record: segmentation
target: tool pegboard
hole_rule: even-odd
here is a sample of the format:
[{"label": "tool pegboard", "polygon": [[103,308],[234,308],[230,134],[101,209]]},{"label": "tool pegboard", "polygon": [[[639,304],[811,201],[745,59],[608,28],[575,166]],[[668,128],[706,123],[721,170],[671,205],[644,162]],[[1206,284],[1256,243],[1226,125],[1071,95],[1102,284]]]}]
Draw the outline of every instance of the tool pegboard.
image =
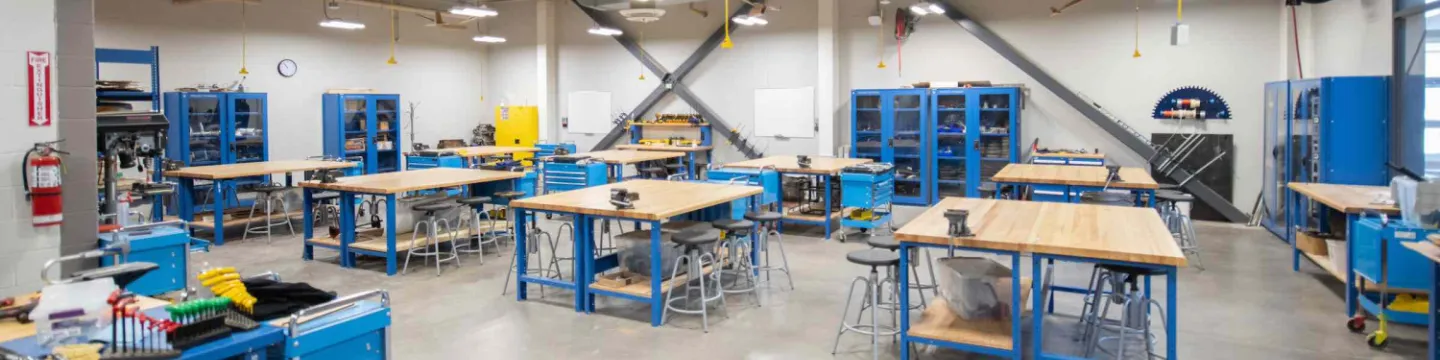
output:
[{"label": "tool pegboard", "polygon": [[1209,89],[1198,87],[1182,87],[1171,91],[1159,100],[1155,106],[1152,115],[1153,119],[1180,120],[1200,119],[1207,120],[1215,119],[1226,120],[1231,119],[1231,112],[1230,108],[1223,98]]}]

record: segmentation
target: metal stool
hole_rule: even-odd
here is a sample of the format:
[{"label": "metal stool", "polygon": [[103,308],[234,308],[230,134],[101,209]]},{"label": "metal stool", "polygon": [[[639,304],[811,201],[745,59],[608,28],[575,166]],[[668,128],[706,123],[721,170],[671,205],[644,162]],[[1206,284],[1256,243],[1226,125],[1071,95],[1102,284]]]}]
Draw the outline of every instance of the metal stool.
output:
[{"label": "metal stool", "polygon": [[[266,184],[253,187],[253,191],[258,194],[250,209],[247,221],[247,228],[242,236],[242,240],[248,239],[249,234],[266,234],[267,244],[272,242],[271,233],[272,227],[280,225],[288,225],[291,235],[295,234],[284,199],[279,193],[287,188],[278,184]],[[264,222],[258,226],[252,225],[256,219],[255,212],[263,202]],[[272,204],[279,203],[283,217],[281,221],[275,221],[272,216],[273,212]]]},{"label": "metal stool", "polygon": [[339,209],[338,205],[334,203],[339,197],[339,193],[335,192],[321,192],[312,195],[312,201],[314,204],[312,211],[316,220],[315,224],[321,224],[327,221],[332,221],[338,224],[339,214]]},{"label": "metal stool", "polygon": [[[728,268],[716,272],[717,279],[724,274],[731,274],[736,276],[735,282],[731,284],[731,288],[726,289],[722,287],[722,293],[737,293],[750,292],[756,296],[757,306],[759,302],[757,287],[758,281],[757,270],[751,258],[752,245],[748,238],[755,223],[746,220],[723,219],[711,222],[714,228],[724,232],[718,248],[726,249],[728,258]],[[741,286],[740,279],[747,279],[749,285]]]},{"label": "metal stool", "polygon": [[[782,217],[778,212],[766,211],[762,212],[749,212],[744,215],[745,219],[758,223],[762,230],[762,236],[759,243],[760,251],[766,255],[760,261],[764,262],[755,269],[766,273],[765,281],[770,282],[770,272],[777,271],[785,273],[791,290],[794,290],[793,277],[788,266],[788,262],[783,245],[783,235],[778,232],[778,223]],[[781,266],[777,267],[772,264],[769,257],[769,246],[772,234],[775,238],[774,242],[778,245],[782,262]]]},{"label": "metal stool", "polygon": [[[899,334],[898,325],[883,326],[878,323],[878,313],[871,304],[880,304],[880,293],[886,289],[885,284],[890,283],[891,295],[898,298],[898,293],[894,290],[899,287],[889,278],[879,278],[878,267],[894,267],[899,265],[899,255],[894,252],[878,249],[855,250],[847,254],[846,259],[852,263],[871,267],[868,277],[858,276],[853,280],[847,294],[847,302],[843,310],[841,322],[832,351],[832,355],[838,351],[838,345],[840,338],[845,332],[852,331],[872,336],[872,358],[879,359],[879,348],[878,341],[880,336],[895,336]],[[845,322],[857,282],[863,282],[865,286],[865,298],[862,302],[854,324]],[[863,314],[866,308],[872,308],[869,325],[862,323]],[[897,309],[892,309],[892,323],[898,322],[900,314]]]},{"label": "metal stool", "polygon": [[[453,246],[454,237],[444,242],[452,242],[452,248],[449,256],[441,258],[441,241],[439,241],[439,227],[442,226],[453,235],[454,229],[449,223],[447,219],[436,217],[437,212],[447,211],[455,208],[456,204],[448,202],[435,202],[412,206],[412,210],[425,211],[426,220],[420,222],[416,222],[412,233],[412,237],[404,266],[401,274],[408,272],[408,263],[412,255],[418,255],[423,257],[434,256],[436,261],[437,276],[441,275],[441,262],[454,259],[456,264],[460,266],[460,259]],[[416,247],[416,241],[422,225],[426,227],[427,232],[425,242]],[[433,244],[434,250],[429,249]]]},{"label": "metal stool", "polygon": [[[547,267],[534,267],[525,269],[524,274],[532,274],[543,277],[560,278],[562,274],[558,262],[562,260],[574,261],[572,258],[557,259],[555,253],[557,246],[558,235],[554,236],[540,229],[537,224],[533,224],[527,229],[526,254],[528,264],[544,264],[540,248],[539,237],[545,237],[552,251],[552,258]],[[495,206],[491,211],[507,211],[505,217],[507,225],[506,230],[492,236],[492,241],[497,241],[502,237],[514,239],[517,214],[510,213],[509,203],[515,199],[524,197],[525,193],[518,191],[495,192],[491,203]],[[506,279],[502,286],[502,295],[508,294],[509,283],[515,274],[518,254],[514,254],[508,267]],[[527,258],[533,254],[536,259],[532,262]],[[543,285],[540,290],[542,299],[544,295]],[[572,226],[572,240],[574,235]]]},{"label": "metal stool", "polygon": [[678,177],[681,179],[686,179],[689,175],[687,169],[689,168],[682,162],[675,163],[670,163],[664,164],[664,167],[667,171],[667,178],[674,178]]},{"label": "metal stool", "polygon": [[654,166],[648,167],[640,168],[639,172],[646,177],[644,178],[653,179],[665,179],[667,175],[666,173],[667,171],[664,167]]},{"label": "metal stool", "polygon": [[[920,261],[911,261],[911,270],[914,281],[910,284],[910,288],[917,291],[920,298],[920,303],[910,306],[911,309],[923,309],[928,303],[925,298],[924,290],[931,290],[933,296],[938,296],[938,288],[932,260],[927,248],[911,248],[911,258],[923,257],[926,261],[931,281],[928,285],[921,281],[922,278],[918,272]],[[872,236],[867,240],[867,244],[873,248],[895,252],[900,248],[900,244],[892,237]],[[898,269],[891,267],[887,272],[887,278],[892,284],[898,282]],[[898,302],[898,298],[893,298],[888,302],[881,302],[882,308],[888,309]]]},{"label": "metal stool", "polygon": [[1190,217],[1179,209],[1178,204],[1192,202],[1194,198],[1189,194],[1175,190],[1157,190],[1155,194],[1161,216],[1184,254],[1193,255],[1195,262],[1194,266],[1200,270],[1204,270],[1203,262],[1200,256],[1198,241],[1193,228],[1193,222]]},{"label": "metal stool", "polygon": [[[1105,271],[1100,274],[1093,294],[1099,294],[1097,298],[1104,301],[1103,308],[1091,307],[1089,314],[1082,315],[1089,318],[1083,334],[1088,343],[1084,357],[1091,358],[1095,349],[1111,354],[1117,359],[1124,359],[1127,346],[1126,339],[1132,335],[1141,335],[1140,341],[1144,344],[1147,358],[1153,358],[1157,356],[1154,352],[1154,336],[1151,332],[1151,311],[1157,312],[1163,324],[1166,318],[1163,306],[1155,300],[1146,298],[1137,285],[1141,277],[1161,274],[1159,270],[1116,265],[1100,265]],[[1107,320],[1111,304],[1120,304],[1122,309],[1121,319],[1117,322]],[[1115,341],[1118,348],[1114,354],[1100,346],[1104,341]],[[1101,337],[1100,332],[1105,330],[1115,331],[1118,335],[1111,337]],[[1110,289],[1108,293],[1103,291],[1107,284]]]},{"label": "metal stool", "polygon": [[[681,286],[673,286],[666,296],[665,305],[662,315],[662,324],[667,318],[670,311],[685,314],[698,314],[702,316],[702,330],[708,333],[708,303],[715,301],[720,302],[720,309],[725,309],[725,301],[718,277],[712,279],[713,291],[708,288],[703,270],[705,266],[718,264],[713,254],[703,249],[717,242],[720,234],[714,230],[688,230],[671,237],[672,241],[683,246],[685,254],[678,258],[672,270],[671,281],[677,276],[682,265],[686,266],[686,280],[683,287],[683,295],[677,297],[674,292]],[[687,302],[699,299],[699,309],[679,307],[676,302]],[[696,290],[694,283],[698,283],[698,297],[692,297],[692,292]]]},{"label": "metal stool", "polygon": [[488,241],[484,240],[488,233],[480,231],[482,214],[490,225],[488,229],[493,230],[495,222],[483,208],[484,204],[491,202],[491,198],[484,196],[474,196],[456,199],[456,203],[469,208],[468,214],[464,214],[457,223],[457,228],[468,226],[473,237],[467,237],[464,241],[454,245],[455,251],[462,253],[470,253],[479,254],[480,264],[484,264],[483,247],[487,244],[493,245],[498,254],[500,247],[497,239],[492,235]]}]

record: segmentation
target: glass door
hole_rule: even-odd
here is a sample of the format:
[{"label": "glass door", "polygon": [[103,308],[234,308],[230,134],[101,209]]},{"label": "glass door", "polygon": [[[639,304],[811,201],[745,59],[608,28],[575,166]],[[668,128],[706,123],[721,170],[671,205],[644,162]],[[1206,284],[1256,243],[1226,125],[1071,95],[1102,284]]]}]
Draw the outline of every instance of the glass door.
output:
[{"label": "glass door", "polygon": [[971,162],[971,172],[976,175],[970,179],[974,185],[969,196],[979,196],[978,191],[979,185],[992,182],[991,177],[1013,161],[1016,144],[1012,144],[1012,132],[1015,128],[1014,117],[1015,97],[1010,89],[985,89],[983,90],[972,90],[972,95],[966,105],[970,107],[968,114],[972,117],[970,125],[970,139],[974,150],[973,155],[980,160]]},{"label": "glass door", "polygon": [[886,129],[883,155],[895,166],[895,194],[900,202],[911,203],[928,203],[928,197],[924,185],[928,177],[926,162],[923,155],[926,149],[924,132],[925,90],[894,92],[888,103],[890,116]]},{"label": "glass door", "polygon": [[197,166],[220,165],[225,161],[222,152],[222,138],[224,123],[222,119],[221,104],[217,95],[203,94],[187,96],[187,110],[184,115],[189,127],[189,153],[188,166]]},{"label": "glass door", "polygon": [[[267,109],[264,94],[243,94],[238,93],[228,96],[229,116],[228,146],[227,163],[243,163],[262,162],[268,160],[268,153],[266,137]],[[243,185],[268,182],[268,176],[257,176],[236,180],[237,185]]]},{"label": "glass door", "polygon": [[855,158],[863,158],[870,159],[876,162],[882,162],[886,160],[883,156],[883,142],[885,138],[883,128],[881,97],[879,92],[857,92],[852,95],[852,145],[851,156]]},{"label": "glass door", "polygon": [[1268,146],[1263,161],[1265,171],[1262,201],[1269,215],[1266,220],[1272,231],[1283,230],[1285,222],[1286,201],[1285,196],[1287,192],[1284,169],[1284,165],[1288,110],[1288,82],[1273,82],[1266,85],[1265,98],[1265,142]]},{"label": "glass door", "polygon": [[[1287,182],[1319,182],[1320,177],[1319,138],[1319,129],[1321,117],[1321,89],[1319,80],[1303,80],[1293,82],[1290,93],[1294,107],[1291,111],[1292,116],[1288,124],[1290,133],[1287,154],[1289,165],[1286,171]],[[1304,224],[1320,224],[1319,214],[1313,211],[1316,207],[1308,196],[1304,202],[1292,204],[1291,212],[1292,226],[1304,226]]]},{"label": "glass door", "polygon": [[399,171],[399,159],[397,146],[399,135],[399,114],[398,99],[391,97],[377,97],[374,101],[374,120],[375,128],[373,132],[373,146],[375,155],[374,159],[377,172],[388,172]]},{"label": "glass door", "polygon": [[967,130],[967,95],[964,89],[936,90],[933,102],[936,143],[934,154],[935,162],[937,198],[967,196],[966,186],[968,170],[966,164],[966,149],[970,147],[966,134]]},{"label": "glass door", "polygon": [[350,161],[360,161],[363,168],[362,173],[373,173],[373,164],[368,159],[367,151],[370,147],[370,140],[367,132],[369,115],[367,100],[364,96],[343,96],[342,100],[343,106],[342,121],[344,137],[345,140],[343,146],[345,158]]}]

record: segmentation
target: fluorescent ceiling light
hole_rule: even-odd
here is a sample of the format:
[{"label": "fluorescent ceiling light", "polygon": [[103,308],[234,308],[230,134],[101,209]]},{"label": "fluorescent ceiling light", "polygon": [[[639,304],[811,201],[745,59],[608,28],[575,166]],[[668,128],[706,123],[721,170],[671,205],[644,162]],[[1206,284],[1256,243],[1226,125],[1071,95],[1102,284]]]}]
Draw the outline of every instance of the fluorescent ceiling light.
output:
[{"label": "fluorescent ceiling light", "polygon": [[607,36],[615,36],[622,35],[624,32],[618,29],[597,26],[595,27],[591,27],[588,31],[588,33],[596,35]]},{"label": "fluorescent ceiling light", "polygon": [[323,27],[350,30],[356,30],[363,29],[367,26],[365,24],[336,19],[329,19],[319,23],[319,25]]},{"label": "fluorescent ceiling light", "polygon": [[928,7],[918,3],[909,7],[910,12],[914,13],[916,15],[920,15],[922,16],[928,14]]},{"label": "fluorescent ceiling light", "polygon": [[453,7],[449,10],[451,14],[474,17],[489,17],[498,15],[497,11],[488,7],[489,6],[482,5],[478,7],[461,5]]},{"label": "fluorescent ceiling light", "polygon": [[483,35],[479,36],[476,36],[471,39],[475,41],[483,43],[502,43],[506,42],[506,39],[502,37],[487,35]]},{"label": "fluorescent ceiling light", "polygon": [[928,5],[928,9],[930,13],[938,14],[942,14],[945,12],[943,8],[937,4],[935,3],[931,3]]},{"label": "fluorescent ceiling light", "polygon": [[748,26],[762,26],[768,24],[768,20],[767,20],[760,16],[740,15],[733,18],[733,21],[738,24]]}]

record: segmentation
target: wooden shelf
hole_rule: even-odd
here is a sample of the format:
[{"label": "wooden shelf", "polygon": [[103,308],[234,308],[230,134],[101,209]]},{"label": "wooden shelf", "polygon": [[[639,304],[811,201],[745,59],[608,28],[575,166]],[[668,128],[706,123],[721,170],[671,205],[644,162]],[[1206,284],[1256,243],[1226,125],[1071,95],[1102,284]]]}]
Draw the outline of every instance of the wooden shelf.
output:
[{"label": "wooden shelf", "polygon": [[[376,252],[387,252],[387,241],[383,229],[365,229],[356,231],[355,241],[349,247],[355,249]],[[467,238],[471,236],[470,227],[466,226],[457,232],[445,232],[437,235],[437,240],[443,242],[458,238]],[[413,232],[396,234],[396,253],[408,251],[412,248],[410,239]],[[327,234],[305,240],[309,243],[334,247],[340,247],[339,239],[330,238]],[[498,223],[494,228],[487,224],[483,224],[479,227],[482,232],[487,232],[505,228],[503,223]],[[417,240],[424,237],[422,233]]]},{"label": "wooden shelf", "polygon": [[692,128],[696,128],[706,126],[711,126],[708,122],[696,124],[686,123],[645,123],[631,122],[630,126],[658,127],[671,127]]},{"label": "wooden shelf", "polygon": [[[247,224],[251,219],[247,216],[249,213],[248,209],[235,211],[227,211],[221,227],[228,228]],[[213,215],[209,212],[195,214],[194,219],[189,225],[193,228],[212,230],[214,229]],[[292,220],[299,219],[303,219],[303,211],[297,210],[286,213]],[[263,215],[257,214],[257,217],[263,219]],[[272,216],[277,218],[279,214]]]},{"label": "wooden shelf", "polygon": [[[788,219],[805,221],[818,222],[825,221],[825,217],[822,215],[815,215],[805,214],[797,210],[795,211],[789,210],[800,206],[800,204],[795,202],[783,202],[783,208],[786,212],[783,216],[784,219]],[[831,221],[838,221],[843,213],[842,209],[836,209],[831,211]],[[817,208],[819,207],[823,207],[823,204],[815,204]]]},{"label": "wooden shelf", "polygon": [[[1342,270],[1336,268],[1330,257],[1326,255],[1313,254],[1302,250],[1301,253],[1308,258],[1319,267],[1330,274],[1343,283],[1346,279],[1345,275]],[[1362,278],[1357,275],[1356,278],[1357,282],[1355,287],[1359,288],[1362,282],[1366,290],[1372,292],[1379,292],[1384,286]],[[1428,290],[1424,289],[1411,289],[1393,288],[1388,291],[1394,293],[1421,294],[1428,294]]]},{"label": "wooden shelf", "polygon": [[[647,277],[645,281],[634,283],[621,287],[606,286],[599,283],[591,283],[590,289],[600,290],[627,294],[639,297],[651,298],[652,296],[650,281]],[[661,283],[661,289],[662,293],[667,292],[675,286],[684,284],[688,279],[687,275],[683,273]],[[709,275],[714,269],[713,265],[702,269],[703,273]],[[674,269],[662,269],[662,271],[670,271]]]},{"label": "wooden shelf", "polygon": [[[910,327],[908,336],[1007,350],[1013,350],[1011,319],[977,320],[966,320],[957,316],[949,309],[945,300],[937,298],[930,303],[922,315],[921,320]],[[1032,283],[1030,279],[1022,279],[1022,301],[1028,298]],[[1028,314],[1030,310],[1026,309],[1021,314]],[[1008,293],[1002,293],[1001,296],[1008,296]]]}]

